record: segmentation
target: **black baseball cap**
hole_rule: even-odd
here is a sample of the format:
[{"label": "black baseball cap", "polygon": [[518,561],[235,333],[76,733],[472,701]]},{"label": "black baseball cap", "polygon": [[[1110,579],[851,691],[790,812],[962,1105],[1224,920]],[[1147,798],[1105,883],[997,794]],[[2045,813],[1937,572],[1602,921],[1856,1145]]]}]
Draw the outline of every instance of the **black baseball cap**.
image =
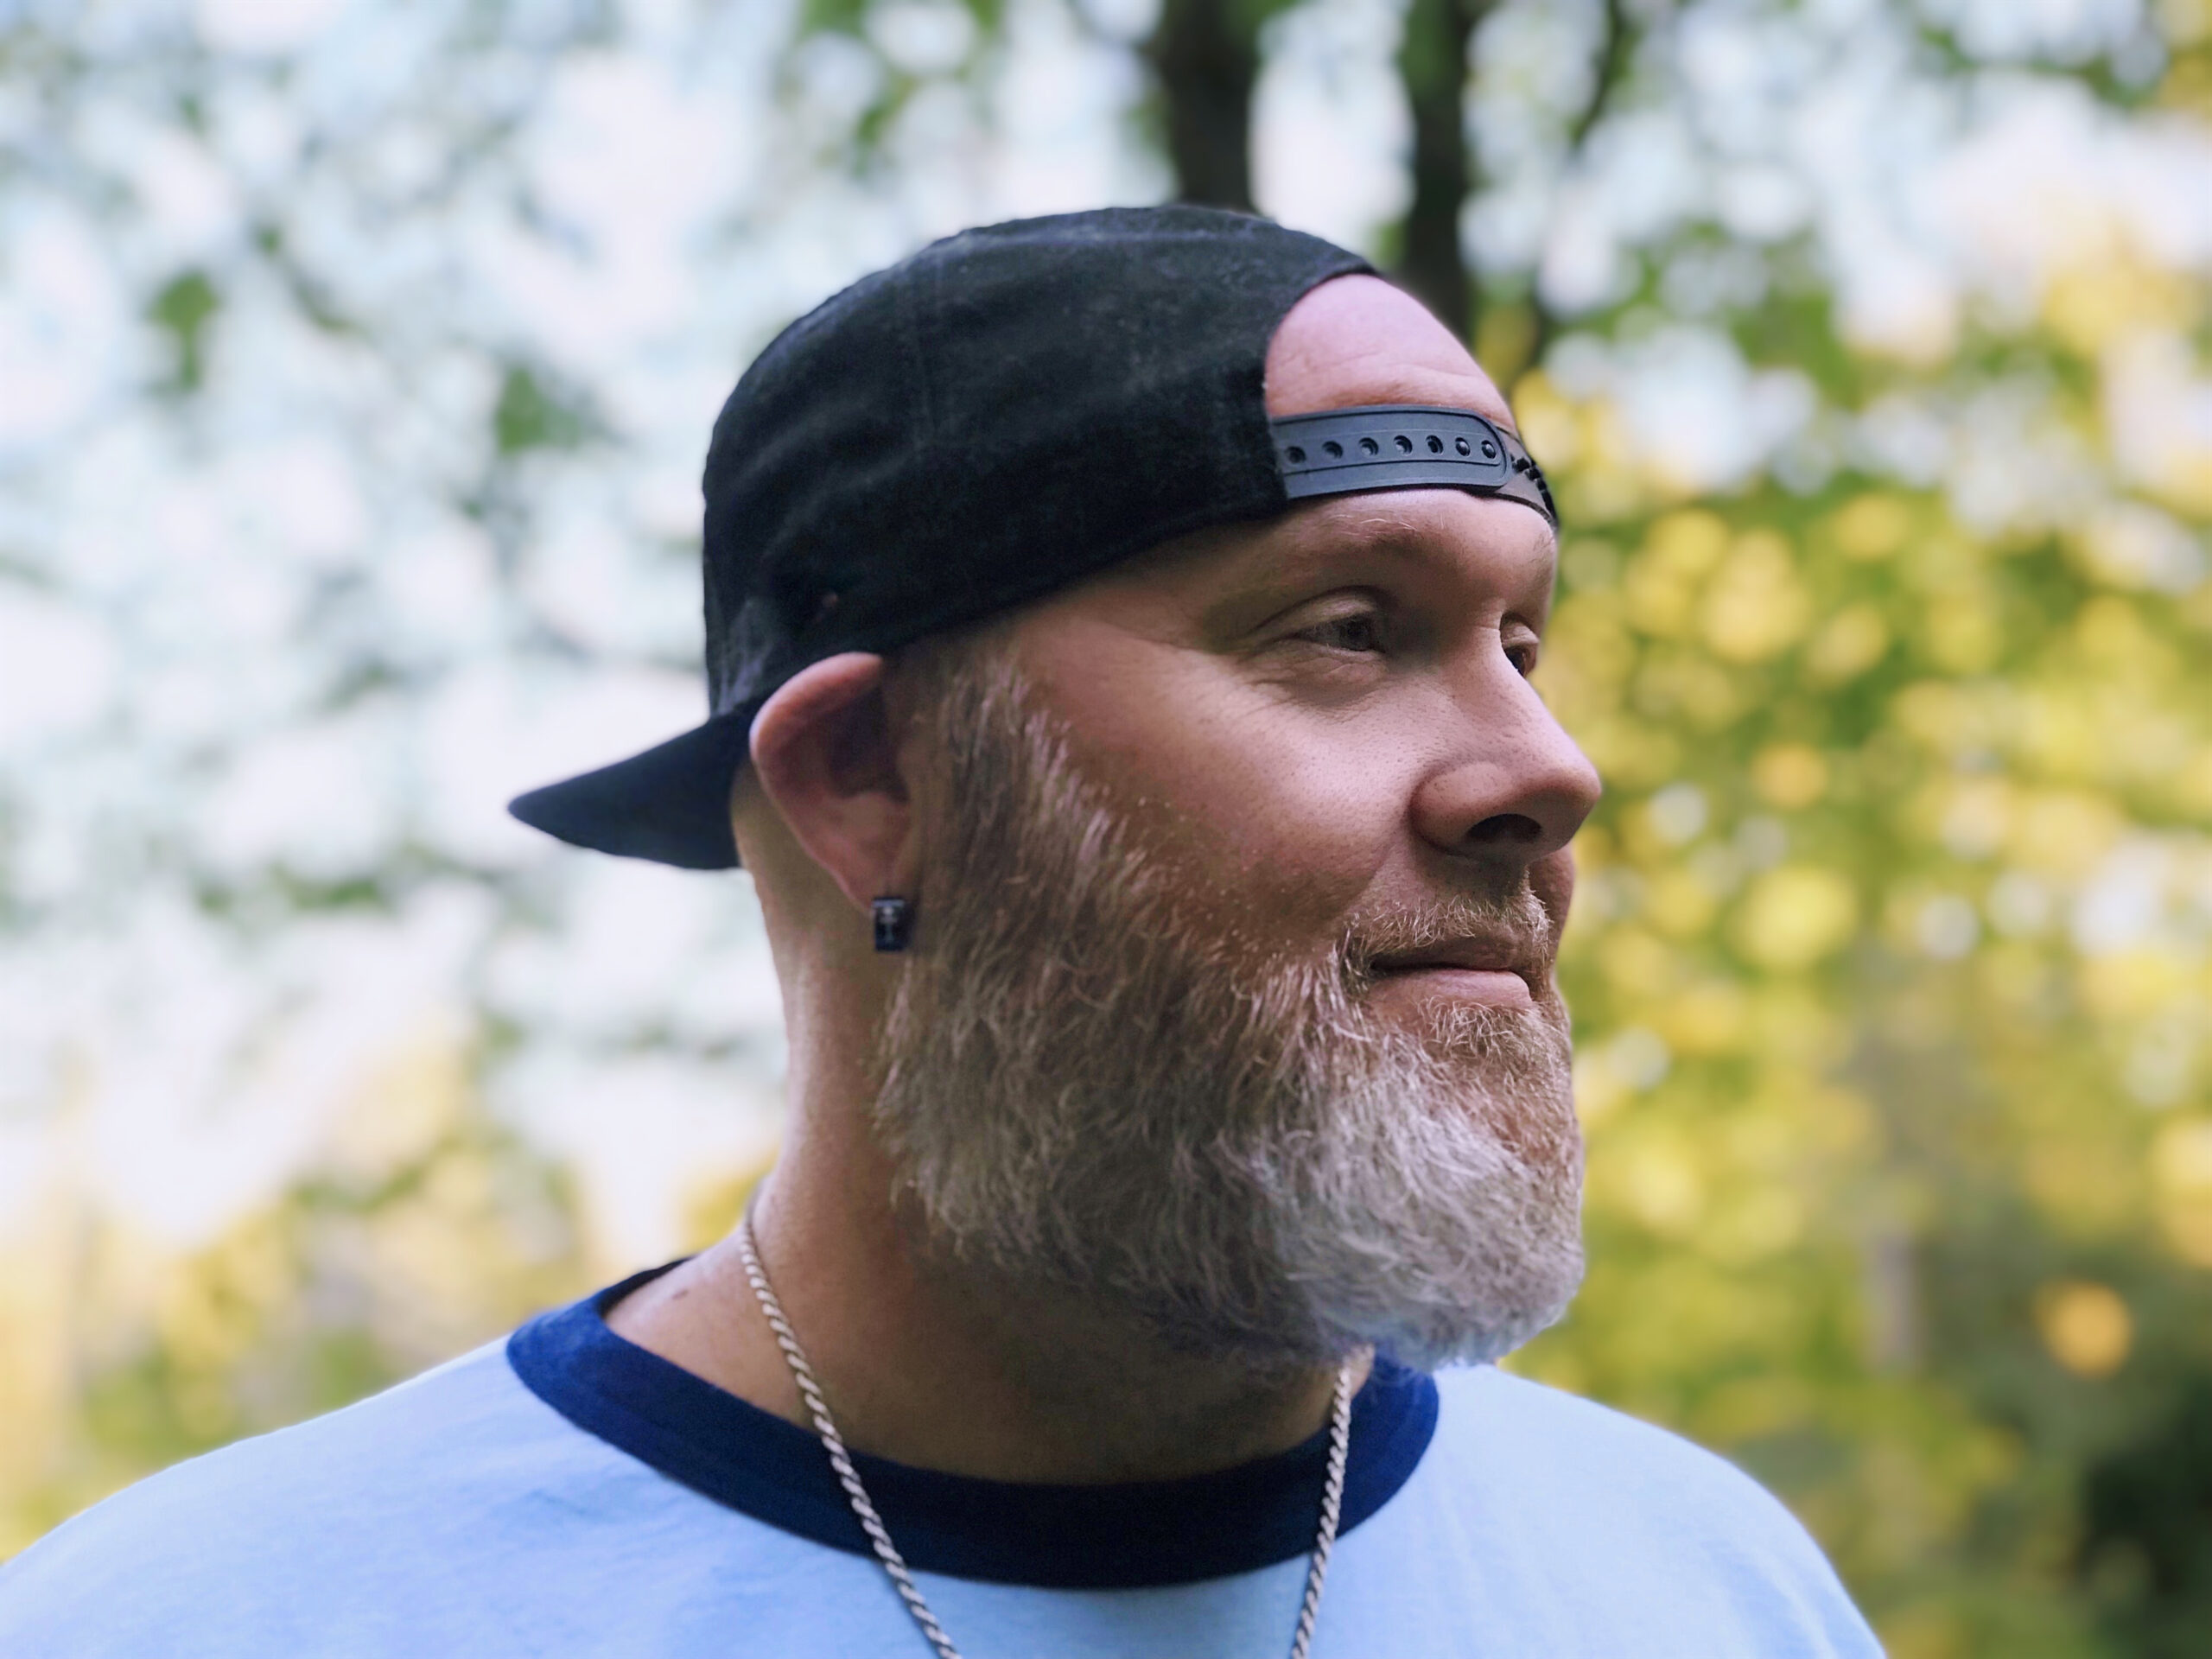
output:
[{"label": "black baseball cap", "polygon": [[698,869],[737,864],[727,802],[756,712],[780,684],[812,663],[848,650],[885,652],[1035,600],[1171,538],[1208,525],[1271,518],[1303,498],[1389,488],[1448,486],[1520,500],[1556,521],[1541,474],[1515,437],[1475,411],[1391,404],[1269,420],[1264,404],[1264,358],[1282,316],[1315,285],[1372,268],[1358,255],[1255,216],[1188,206],[1097,210],[966,230],[855,283],[785,329],[745,372],[716,420],[702,477],[708,718],[701,726],[631,759],[518,797],[514,817],[575,845]]}]

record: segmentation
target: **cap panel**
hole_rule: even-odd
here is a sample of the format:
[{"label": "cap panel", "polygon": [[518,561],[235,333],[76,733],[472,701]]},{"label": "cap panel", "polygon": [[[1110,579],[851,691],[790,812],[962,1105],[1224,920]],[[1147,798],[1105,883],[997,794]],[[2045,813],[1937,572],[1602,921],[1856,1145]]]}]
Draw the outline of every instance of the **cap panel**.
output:
[{"label": "cap panel", "polygon": [[703,479],[709,683],[712,707],[727,709],[789,641],[810,626],[836,573],[822,555],[880,533],[880,507],[915,471],[915,408],[895,269],[864,278],[788,327],[762,352],[728,398],[715,424]]},{"label": "cap panel", "polygon": [[[1197,524],[1271,514],[1284,505],[1263,410],[1264,353],[1282,315],[1315,283],[1367,266],[1354,255],[1263,220],[1211,210],[1172,207],[1061,216],[961,233],[842,295],[774,345],[731,398],[709,466],[709,563],[768,597],[791,652],[755,638],[749,647],[785,672],[836,649],[887,647],[976,620],[1075,580]],[[741,653],[727,653],[715,704],[727,708]],[[834,593],[834,614],[813,613]]]}]

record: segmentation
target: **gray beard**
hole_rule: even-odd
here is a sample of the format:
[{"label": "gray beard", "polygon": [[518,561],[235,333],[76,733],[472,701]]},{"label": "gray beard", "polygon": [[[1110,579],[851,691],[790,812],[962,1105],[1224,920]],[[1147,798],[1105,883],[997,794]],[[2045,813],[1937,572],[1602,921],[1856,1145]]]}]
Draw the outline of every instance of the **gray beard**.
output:
[{"label": "gray beard", "polygon": [[1370,1344],[1418,1369],[1496,1358],[1560,1318],[1580,1282],[1581,1147],[1572,1103],[1567,1022],[1554,993],[1529,1011],[1451,1006],[1418,1029],[1377,1019],[1363,1003],[1376,957],[1477,931],[1541,938],[1550,925],[1528,887],[1357,918],[1328,952],[1295,958],[1201,926],[1179,893],[1174,860],[1143,847],[996,656],[982,653],[943,673],[935,724],[954,804],[925,826],[925,907],[885,1024],[875,1124],[934,1259],[1019,1294],[1073,1300],[1141,1327],[1177,1350],[1236,1357],[1257,1370],[1332,1363]]}]

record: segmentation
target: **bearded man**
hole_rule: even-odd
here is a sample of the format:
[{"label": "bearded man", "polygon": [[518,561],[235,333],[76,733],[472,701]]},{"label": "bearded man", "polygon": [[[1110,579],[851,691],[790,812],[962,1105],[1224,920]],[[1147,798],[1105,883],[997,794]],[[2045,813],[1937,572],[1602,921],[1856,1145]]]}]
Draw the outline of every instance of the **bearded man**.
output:
[{"label": "bearded man", "polygon": [[754,1208],[721,1246],[625,1281],[378,1399],[162,1474],[63,1528],[0,1575],[0,1649],[10,1654],[1250,1656],[1866,1656],[1876,1643],[1802,1529],[1745,1476],[1661,1432],[1504,1374],[1490,1363],[1561,1315],[1580,1279],[1580,1151],[1554,957],[1573,883],[1569,844],[1599,784],[1530,686],[1554,580],[1554,505],[1494,386],[1446,329],[1351,254],[1255,218],[1184,207],[1086,213],[967,232],[856,284],[785,331],[743,377],[717,424],[704,475],[709,721],[650,753],[522,798],[518,815],[578,844],[696,868],[745,867],[761,899],[790,1027],[789,1137]]}]

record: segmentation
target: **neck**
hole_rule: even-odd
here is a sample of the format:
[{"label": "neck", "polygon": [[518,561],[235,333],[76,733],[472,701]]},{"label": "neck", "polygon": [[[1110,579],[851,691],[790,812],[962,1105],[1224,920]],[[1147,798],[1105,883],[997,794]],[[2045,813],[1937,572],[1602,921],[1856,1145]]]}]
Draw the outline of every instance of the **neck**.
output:
[{"label": "neck", "polygon": [[[1325,1422],[1337,1374],[1330,1368],[1262,1370],[1245,1360],[1173,1350],[1130,1321],[936,1268],[892,1208],[894,1173],[863,1127],[874,1083],[859,1069],[823,1057],[867,1052],[843,1040],[793,1052],[793,1134],[753,1214],[762,1262],[845,1439],[854,1449],[935,1470],[1004,1481],[1079,1484],[1180,1478],[1261,1458],[1299,1444]],[[629,1297],[609,1318],[617,1332],[760,1407],[810,1427],[785,1362],[728,1240]]]}]

